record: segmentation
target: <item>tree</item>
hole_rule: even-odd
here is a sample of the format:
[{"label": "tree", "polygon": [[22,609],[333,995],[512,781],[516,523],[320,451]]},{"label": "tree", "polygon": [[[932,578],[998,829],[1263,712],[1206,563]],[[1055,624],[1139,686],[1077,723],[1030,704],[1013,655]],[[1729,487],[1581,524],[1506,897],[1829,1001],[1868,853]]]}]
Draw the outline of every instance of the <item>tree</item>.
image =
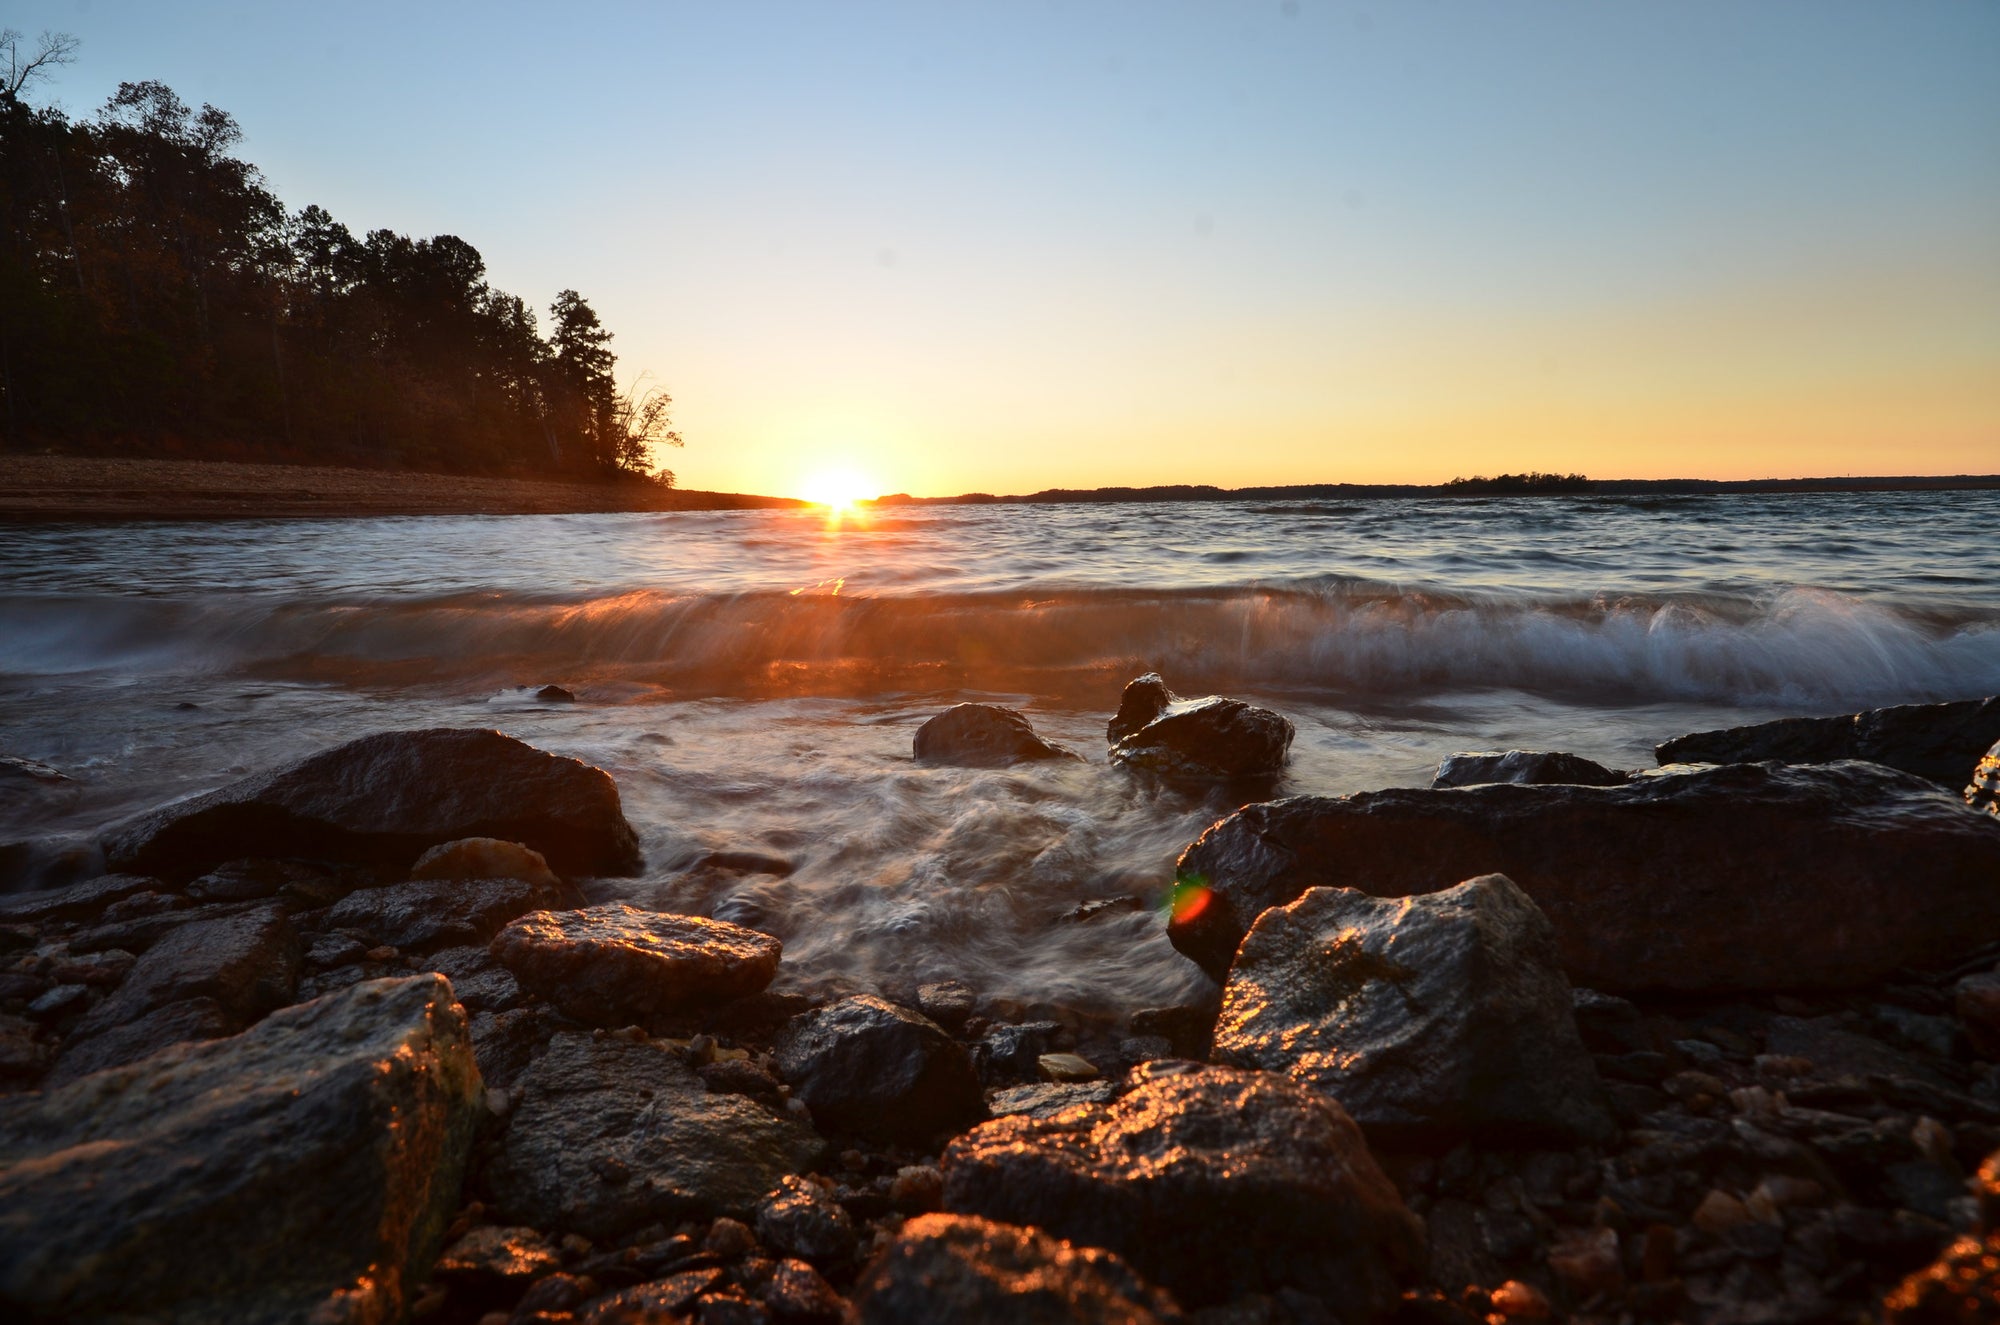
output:
[{"label": "tree", "polygon": [[662,446],[682,447],[684,443],[679,433],[673,430],[669,413],[673,398],[659,388],[642,389],[643,375],[619,398],[615,414],[616,438],[615,464],[621,471],[647,476],[664,487],[675,487],[676,477],[673,471],[657,464],[656,449]]},{"label": "tree", "polygon": [[0,66],[0,92],[10,97],[19,97],[30,84],[48,77],[53,67],[73,63],[81,42],[74,35],[42,31],[32,55],[24,55],[20,48],[25,36],[16,29],[0,30],[0,52],[4,52],[4,66]]},{"label": "tree", "polygon": [[586,459],[601,469],[617,468],[617,393],[612,372],[616,357],[608,347],[612,336],[593,309],[575,290],[561,290],[551,308],[554,324],[550,337],[553,396],[559,425],[581,443]]}]

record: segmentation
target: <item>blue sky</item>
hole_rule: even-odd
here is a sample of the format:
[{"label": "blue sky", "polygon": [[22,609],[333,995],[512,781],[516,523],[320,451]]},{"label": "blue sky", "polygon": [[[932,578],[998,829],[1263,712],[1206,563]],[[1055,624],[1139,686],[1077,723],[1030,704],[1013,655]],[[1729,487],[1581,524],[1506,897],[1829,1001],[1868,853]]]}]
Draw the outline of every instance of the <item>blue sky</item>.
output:
[{"label": "blue sky", "polygon": [[1544,4],[1535,0],[1264,4],[223,5],[15,1],[5,25],[76,33],[82,56],[40,94],[87,114],[123,79],[158,78],[239,118],[250,158],[293,208],[317,201],[353,227],[458,234],[482,250],[495,283],[544,308],[559,288],[581,289],[616,333],[623,373],[648,370],[675,395],[689,450],[673,458],[689,486],[791,492],[827,466],[851,468],[874,489],[931,492],[1105,483],[1420,480],[1534,467],[1617,475],[1994,471],[2000,442],[2000,2]]}]

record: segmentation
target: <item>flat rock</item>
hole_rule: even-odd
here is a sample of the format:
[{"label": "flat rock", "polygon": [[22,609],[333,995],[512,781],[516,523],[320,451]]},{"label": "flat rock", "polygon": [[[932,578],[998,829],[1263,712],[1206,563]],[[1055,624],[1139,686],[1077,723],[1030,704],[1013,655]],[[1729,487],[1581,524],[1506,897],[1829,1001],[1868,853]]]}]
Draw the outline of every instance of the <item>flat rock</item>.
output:
[{"label": "flat rock", "polygon": [[792,1019],[775,1049],[776,1068],[821,1126],[881,1140],[902,1140],[918,1143],[986,1116],[978,1075],[965,1048],[929,1019],[870,994],[843,999]]},{"label": "flat rock", "polygon": [[1023,1115],[1039,1118],[1051,1118],[1067,1109],[1082,1105],[1107,1103],[1118,1095],[1118,1083],[1100,1080],[1080,1083],[1039,1083],[996,1089],[988,1095],[988,1110],[995,1117]]},{"label": "flat rock", "polygon": [[465,838],[488,837],[527,844],[560,870],[575,875],[634,875],[642,866],[635,835],[623,816],[616,787],[606,773],[575,760],[548,754],[494,730],[439,729],[377,733],[139,816],[109,830],[101,842],[112,870],[189,878],[239,856],[285,856],[352,861],[405,869],[427,848]]},{"label": "flat rock", "polygon": [[1838,716],[1793,718],[1681,736],[1659,744],[1654,752],[1661,763],[1743,763],[1776,760],[1791,763],[1822,763],[1859,759],[1901,770],[1954,789],[1961,786],[1983,752],[2000,739],[2000,696],[1947,703],[1903,705]]},{"label": "flat rock", "polygon": [[1498,783],[1509,783],[1530,785],[1563,784],[1602,786],[1620,785],[1628,780],[1627,775],[1572,753],[1510,750],[1502,752],[1460,752],[1445,757],[1440,763],[1431,783],[1432,789]]},{"label": "flat rock", "polygon": [[977,1322],[981,1325],[1161,1325],[1186,1320],[1169,1294],[1149,1284],[1118,1255],[1095,1247],[1076,1246],[1036,1230],[969,1216],[932,1214],[910,1220],[871,1265],[855,1289],[853,1320],[859,1325],[934,1325],[942,1321]]},{"label": "flat rock", "polygon": [[783,947],[778,939],[725,921],[646,911],[616,903],[569,911],[529,913],[506,926],[491,943],[493,954],[527,990],[545,997],[568,1016],[593,1024],[622,1026],[682,1008],[723,1002],[763,991],[775,974]]},{"label": "flat rock", "polygon": [[1668,770],[1613,787],[1491,785],[1443,790],[1394,789],[1333,799],[1300,797],[1249,806],[1208,829],[1179,859],[1180,899],[1168,928],[1171,942],[1220,980],[1254,918],[1316,886],[1349,887],[1386,898],[1434,892],[1483,873],[1504,873],[1534,900],[1554,927],[1563,964],[1572,982],[1607,992],[1757,990],[1865,985],[1902,966],[1941,963],[2000,936],[2000,832],[1956,797],[1912,775],[1863,762],[1809,766],[1767,764]]},{"label": "flat rock", "polygon": [[1964,798],[1970,807],[2000,818],[2000,741],[1986,752],[1972,771],[1970,781],[1964,790]]},{"label": "flat rock", "polygon": [[128,897],[161,888],[160,880],[144,875],[108,874],[60,888],[0,896],[0,923],[84,920],[96,917],[113,904]]},{"label": "flat rock", "polygon": [[1080,1245],[1108,1248],[1193,1307],[1287,1286],[1341,1303],[1342,1314],[1363,1320],[1396,1302],[1399,1280],[1422,1269],[1424,1232],[1371,1155],[1358,1127],[1334,1102],[1277,1074],[1179,1064],[1165,1072],[1134,1071],[1135,1088],[1112,1103],[1071,1109],[1046,1120],[1016,1115],[987,1122],[952,1142],[942,1157],[947,1210],[1036,1227]]},{"label": "flat rock", "polygon": [[930,718],[919,727],[913,738],[913,755],[919,762],[970,767],[1003,767],[1017,763],[1057,759],[1080,760],[1080,755],[1039,738],[1026,718],[1014,709],[982,703],[962,703]]},{"label": "flat rock", "polygon": [[375,942],[414,952],[425,952],[436,948],[489,942],[507,923],[554,901],[556,888],[510,877],[469,879],[445,877],[352,892],[328,910],[324,923],[331,929],[360,931]]},{"label": "flat rock", "polygon": [[1271,777],[1282,771],[1295,731],[1293,724],[1279,714],[1238,700],[1218,697],[1183,699],[1173,694],[1156,673],[1129,682],[1117,713],[1108,725],[1111,762],[1177,780],[1218,781]]},{"label": "flat rock", "polygon": [[482,1108],[462,1013],[441,977],[373,981],[328,998],[283,1010],[243,1035],[174,1049],[43,1092],[0,1099],[0,1298],[26,1317],[286,1325],[317,1316],[346,1321],[399,1319],[426,1272],[459,1197],[461,1174]]},{"label": "flat rock", "polygon": [[282,907],[267,905],[237,915],[185,922],[148,948],[119,987],[78,1025],[72,1039],[82,1040],[136,1020],[168,1004],[197,999],[211,1000],[230,1024],[229,1030],[238,1030],[291,1000],[298,981],[302,952],[299,938]]},{"label": "flat rock", "polygon": [[534,1058],[513,1092],[519,1098],[484,1180],[507,1215],[537,1227],[575,1231],[594,1238],[616,1238],[648,1225],[724,1215],[748,1220],[783,1176],[809,1168],[824,1153],[825,1143],[809,1129],[737,1095],[708,1093],[692,1069],[672,1052],[649,1043],[561,1032]]},{"label": "flat rock", "polygon": [[1593,1064],[1579,1036],[1569,986],[1558,963],[1553,930],[1531,900],[1504,875],[1487,875],[1431,895],[1382,900],[1350,889],[1317,888],[1260,916],[1239,949],[1228,979],[1213,1048],[1218,1061],[1283,1073],[1335,1099],[1372,1137],[1450,1144],[1469,1136],[1497,1142],[1606,1140],[1614,1129]]}]

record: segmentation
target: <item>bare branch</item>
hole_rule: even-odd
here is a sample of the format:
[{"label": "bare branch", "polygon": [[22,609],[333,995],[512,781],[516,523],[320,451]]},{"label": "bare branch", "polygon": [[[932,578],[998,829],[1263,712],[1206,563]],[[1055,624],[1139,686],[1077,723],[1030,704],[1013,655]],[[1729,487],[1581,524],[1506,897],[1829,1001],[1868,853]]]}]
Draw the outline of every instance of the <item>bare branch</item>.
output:
[{"label": "bare branch", "polygon": [[4,69],[0,69],[0,92],[17,97],[30,83],[47,78],[53,67],[73,63],[82,41],[73,35],[45,30],[41,33],[32,56],[24,56],[20,48],[25,36],[16,29],[0,30],[0,50],[4,50]]}]

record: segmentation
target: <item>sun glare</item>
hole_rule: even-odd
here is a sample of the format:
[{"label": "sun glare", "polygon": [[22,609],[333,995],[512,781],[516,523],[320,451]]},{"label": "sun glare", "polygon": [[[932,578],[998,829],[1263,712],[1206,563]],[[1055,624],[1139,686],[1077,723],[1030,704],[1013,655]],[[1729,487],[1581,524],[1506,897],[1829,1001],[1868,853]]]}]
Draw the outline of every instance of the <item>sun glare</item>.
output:
[{"label": "sun glare", "polygon": [[828,507],[831,511],[838,512],[849,510],[858,502],[874,494],[866,477],[851,470],[822,471],[810,479],[803,486],[802,496],[805,500]]}]

